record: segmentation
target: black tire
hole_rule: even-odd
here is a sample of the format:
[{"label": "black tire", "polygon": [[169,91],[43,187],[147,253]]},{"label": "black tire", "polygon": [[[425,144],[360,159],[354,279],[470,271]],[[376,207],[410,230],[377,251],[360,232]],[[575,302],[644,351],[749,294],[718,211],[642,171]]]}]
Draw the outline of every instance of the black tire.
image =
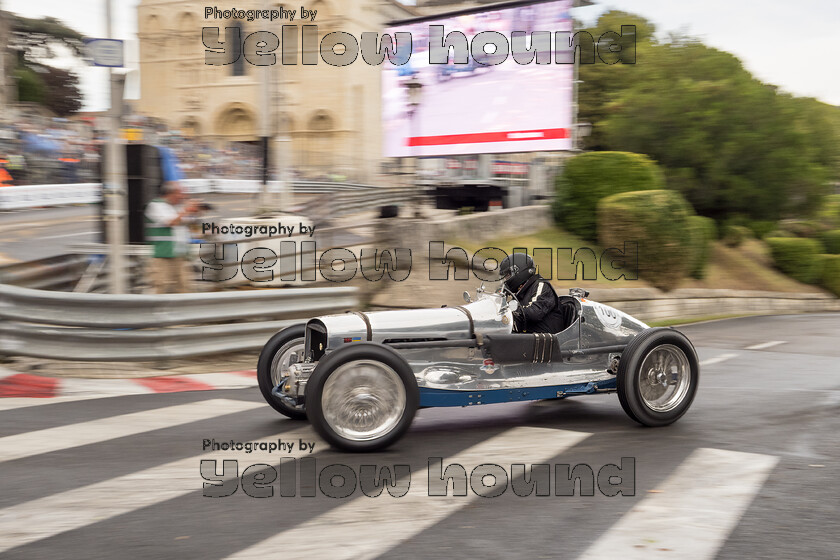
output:
[{"label": "black tire", "polygon": [[305,324],[300,324],[285,328],[273,336],[265,345],[260,354],[257,369],[257,377],[260,390],[266,402],[283,415],[296,420],[302,420],[308,418],[304,407],[294,406],[284,401],[272,393],[274,382],[272,378],[272,365],[276,356],[281,355],[295,346],[302,345],[305,339]]},{"label": "black tire", "polygon": [[[409,428],[419,405],[419,390],[414,374],[405,360],[392,349],[376,343],[352,343],[329,354],[318,363],[306,386],[306,408],[310,422],[316,430],[325,440],[338,449],[354,452],[369,452],[386,448],[401,438]],[[368,385],[365,393],[357,396],[356,401],[342,408],[346,410],[354,407],[364,416],[382,413],[383,409],[374,405],[393,404],[394,408],[384,427],[379,428],[383,433],[374,432],[351,438],[338,424],[340,420],[335,418],[328,400],[341,395],[340,376],[354,373],[361,376],[363,371],[368,371],[367,381],[377,380],[379,386]],[[355,362],[369,362],[368,370],[353,367]],[[393,395],[395,403],[382,402],[382,395]],[[399,405],[404,396],[404,406]]]},{"label": "black tire", "polygon": [[[695,397],[699,381],[699,363],[695,349],[686,336],[672,328],[652,328],[639,333],[628,345],[622,354],[617,375],[617,393],[622,407],[629,417],[643,425],[653,427],[663,426],[673,423],[685,414]],[[647,367],[647,373],[643,372],[643,366],[647,357],[654,361],[659,355],[673,359],[671,363],[684,371],[680,378],[687,380],[674,385],[657,380],[653,377],[657,372]],[[675,387],[672,394],[662,403],[651,401],[650,397],[657,391],[663,390],[663,397],[667,395],[671,386]],[[663,371],[658,373],[664,379],[675,372],[667,374]]]}]

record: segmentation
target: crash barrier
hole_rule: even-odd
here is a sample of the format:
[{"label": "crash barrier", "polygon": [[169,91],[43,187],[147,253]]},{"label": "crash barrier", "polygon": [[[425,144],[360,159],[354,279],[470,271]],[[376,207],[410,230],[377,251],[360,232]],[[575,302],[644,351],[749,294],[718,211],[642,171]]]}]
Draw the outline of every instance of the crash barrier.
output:
[{"label": "crash barrier", "polygon": [[609,305],[647,322],[732,315],[762,315],[840,311],[840,299],[826,293],[814,292],[774,292],[719,289],[678,289],[665,293],[653,288],[636,288],[614,289],[592,288],[589,293],[592,300]]},{"label": "crash barrier", "polygon": [[0,267],[0,284],[46,290],[72,290],[81,277],[88,264],[89,256],[74,254],[65,254],[38,260],[8,264]]},{"label": "crash barrier", "polygon": [[258,349],[278,330],[312,316],[353,308],[359,305],[358,290],[353,287],[314,288],[157,295],[124,295],[51,292],[0,284],[0,354],[70,360],[103,361],[151,360],[188,357]]},{"label": "crash barrier", "polygon": [[[0,188],[0,210],[11,210],[77,204],[98,203],[101,199],[101,183],[83,183],[78,184],[25,185]],[[417,192],[415,187],[385,187],[361,184],[295,180],[290,183],[292,192],[302,194],[322,194],[341,193],[348,206],[341,206],[336,199],[333,205],[337,212],[346,213],[348,209],[354,211],[370,203],[383,204],[397,203],[409,199],[409,194]],[[222,193],[233,194],[255,194],[261,192],[262,184],[257,180],[215,179],[187,179],[180,182],[188,194]],[[269,193],[281,193],[280,182],[271,180],[268,184]],[[360,198],[353,198],[353,193],[360,194]]]},{"label": "crash barrier", "polygon": [[101,195],[101,183],[77,183],[75,184],[61,184],[39,185],[11,186],[0,187],[0,210],[12,210],[29,208],[75,204],[85,204],[99,202]]}]

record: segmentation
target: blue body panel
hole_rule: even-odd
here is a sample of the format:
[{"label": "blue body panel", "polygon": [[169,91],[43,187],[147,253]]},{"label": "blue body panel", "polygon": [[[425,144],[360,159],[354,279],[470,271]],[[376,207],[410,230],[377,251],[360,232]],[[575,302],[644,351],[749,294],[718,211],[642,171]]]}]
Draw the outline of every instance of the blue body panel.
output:
[{"label": "blue body panel", "polygon": [[616,389],[616,378],[610,380],[566,385],[559,385],[510,389],[498,389],[471,391],[463,391],[443,389],[420,388],[420,407],[446,407],[501,403],[507,402],[562,398],[575,395],[588,394]]}]

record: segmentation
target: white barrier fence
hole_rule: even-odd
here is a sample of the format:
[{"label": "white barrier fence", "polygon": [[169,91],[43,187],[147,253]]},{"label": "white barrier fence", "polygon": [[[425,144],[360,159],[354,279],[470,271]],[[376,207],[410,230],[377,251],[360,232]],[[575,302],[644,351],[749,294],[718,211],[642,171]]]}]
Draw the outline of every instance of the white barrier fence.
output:
[{"label": "white barrier fence", "polygon": [[0,187],[0,210],[10,210],[61,205],[95,203],[101,199],[101,183],[82,183],[80,184],[67,184],[33,185]]},{"label": "white barrier fence", "polygon": [[[0,210],[10,210],[75,204],[98,203],[101,199],[101,184],[97,183],[31,185],[0,187]],[[262,187],[261,181],[255,180],[216,179],[187,179],[180,182],[188,194],[218,193],[239,194],[259,193]],[[293,191],[303,193],[356,192],[378,188],[370,185],[308,181],[295,181],[290,184]],[[269,192],[281,193],[281,184],[277,181],[269,181],[268,186]]]}]

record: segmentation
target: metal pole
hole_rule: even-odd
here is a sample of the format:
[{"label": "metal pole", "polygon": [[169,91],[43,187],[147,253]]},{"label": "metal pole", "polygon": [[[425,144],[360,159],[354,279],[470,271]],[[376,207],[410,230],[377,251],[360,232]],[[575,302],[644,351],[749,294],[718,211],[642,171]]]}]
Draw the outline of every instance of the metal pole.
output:
[{"label": "metal pole", "polygon": [[[262,183],[259,203],[261,213],[269,210],[270,202],[268,190],[269,170],[269,159],[271,127],[270,94],[270,66],[262,67],[260,105],[261,122],[260,141],[262,152],[263,163],[262,176]],[[262,9],[266,11],[270,8],[268,0],[262,0]]]},{"label": "metal pole", "polygon": [[[123,77],[115,72],[113,68],[109,68],[109,78],[111,103],[108,119],[108,137],[106,149],[106,166],[103,184],[103,195],[106,206],[105,217],[108,235],[111,293],[117,294],[126,293],[126,280],[124,270],[123,246],[125,241],[125,196],[124,151],[119,138],[123,91]],[[106,20],[106,36],[113,39],[111,0],[105,0]]]}]

